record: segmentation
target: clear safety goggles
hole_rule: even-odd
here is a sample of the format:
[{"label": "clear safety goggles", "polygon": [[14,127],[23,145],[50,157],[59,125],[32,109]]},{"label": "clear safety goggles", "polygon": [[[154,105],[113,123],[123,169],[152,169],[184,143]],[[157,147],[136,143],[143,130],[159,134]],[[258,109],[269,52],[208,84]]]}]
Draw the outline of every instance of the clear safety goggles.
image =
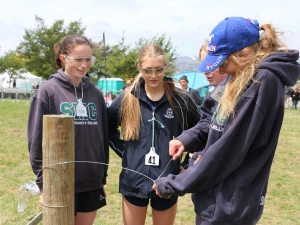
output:
[{"label": "clear safety goggles", "polygon": [[164,71],[166,67],[165,65],[162,67],[154,69],[142,68],[141,64],[140,66],[140,70],[141,69],[143,74],[148,75],[152,75],[152,74],[154,71],[156,75],[162,74]]},{"label": "clear safety goggles", "polygon": [[73,57],[65,55],[63,55],[69,65],[75,67],[79,67],[84,66],[84,63],[87,67],[91,67],[95,64],[96,60],[96,57],[93,56],[89,57]]}]

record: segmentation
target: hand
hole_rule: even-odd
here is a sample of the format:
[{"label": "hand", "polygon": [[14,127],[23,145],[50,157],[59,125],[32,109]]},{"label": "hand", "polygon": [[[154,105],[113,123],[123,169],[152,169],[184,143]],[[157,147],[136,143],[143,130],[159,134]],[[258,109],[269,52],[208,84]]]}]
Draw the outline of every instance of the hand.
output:
[{"label": "hand", "polygon": [[194,153],[187,153],[189,154],[189,158],[193,158],[192,157]]},{"label": "hand", "polygon": [[40,193],[40,197],[39,204],[40,208],[44,209],[43,208],[43,193]]},{"label": "hand", "polygon": [[[160,193],[159,195],[155,182],[152,187],[154,191],[155,189],[156,192],[156,196],[157,194],[160,198],[164,198],[161,196],[160,197]],[[168,196],[168,198],[172,197],[170,196],[172,195]]]},{"label": "hand", "polygon": [[155,190],[156,191],[156,195],[157,195],[162,198],[159,194],[157,190],[156,184],[154,183],[152,187],[154,191]]},{"label": "hand", "polygon": [[175,160],[179,158],[182,154],[184,151],[184,147],[182,143],[178,140],[171,140],[169,143],[169,155],[173,156],[173,160]]},{"label": "hand", "polygon": [[179,174],[183,173],[185,170],[181,165],[180,168]]},{"label": "hand", "polygon": [[192,164],[194,165],[200,160],[202,156],[200,155],[199,155],[195,162]]}]

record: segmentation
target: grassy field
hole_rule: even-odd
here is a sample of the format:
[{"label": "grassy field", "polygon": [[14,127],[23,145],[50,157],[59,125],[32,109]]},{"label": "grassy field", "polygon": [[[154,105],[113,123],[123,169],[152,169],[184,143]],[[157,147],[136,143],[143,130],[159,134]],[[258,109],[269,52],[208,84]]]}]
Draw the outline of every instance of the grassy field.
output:
[{"label": "grassy field", "polygon": [[[32,171],[29,162],[26,133],[29,104],[23,103],[0,102],[0,177],[13,181],[18,184],[11,183],[0,178],[0,225],[18,224],[26,224],[41,211],[38,205],[38,197],[31,195],[28,200],[28,205],[24,213],[17,213],[19,184],[35,180],[35,176]],[[258,224],[265,225],[281,225],[300,224],[300,194],[299,190],[300,184],[300,158],[299,154],[300,150],[300,113],[287,109],[274,162],[272,168],[269,184],[264,213]],[[106,186],[108,205],[100,210],[98,212],[95,224],[122,224],[122,215],[121,196],[118,192],[118,177],[121,169],[110,167],[109,172],[108,182]],[[193,205],[190,199],[190,193],[179,199],[178,210],[176,217],[175,224],[183,224],[185,225],[194,224],[195,215],[193,209]],[[120,159],[111,151],[110,163],[116,165],[120,165]],[[152,224],[151,219],[151,212],[149,209],[146,224]]]}]

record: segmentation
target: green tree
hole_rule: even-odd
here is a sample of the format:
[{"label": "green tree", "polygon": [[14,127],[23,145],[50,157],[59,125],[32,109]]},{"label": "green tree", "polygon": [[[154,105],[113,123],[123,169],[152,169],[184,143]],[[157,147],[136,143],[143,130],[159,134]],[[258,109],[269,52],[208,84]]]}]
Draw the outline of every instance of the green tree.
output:
[{"label": "green tree", "polygon": [[168,40],[165,33],[160,36],[157,35],[150,39],[140,38],[136,44],[134,51],[136,55],[136,59],[138,58],[138,54],[141,49],[145,46],[150,44],[154,44],[159,46],[163,49],[166,54],[166,56],[168,63],[168,69],[166,73],[165,72],[165,76],[171,76],[175,74],[177,70],[176,65],[176,60],[178,56],[177,51],[176,53],[176,48],[174,48],[170,37]]},{"label": "green tree", "polygon": [[[137,75],[138,71],[135,65],[135,61],[137,58],[137,54],[133,54],[134,50],[130,49],[130,45],[124,45],[125,39],[124,35],[117,45],[107,45],[107,43],[105,47],[106,53],[106,66],[107,70],[106,74],[108,78],[112,77],[116,77],[121,78],[126,81],[128,79]],[[105,66],[104,49],[104,45],[102,40],[98,43],[93,43],[94,47],[93,50],[93,54],[97,59],[95,64],[89,71],[92,75],[98,79],[105,76]]]},{"label": "green tree", "polygon": [[[165,34],[159,36],[157,35],[150,39],[140,38],[136,44],[135,47],[131,48],[130,45],[124,45],[125,39],[124,35],[119,43],[115,45],[106,45],[107,63],[107,77],[117,77],[121,78],[125,81],[133,77],[137,76],[138,72],[136,61],[138,59],[140,50],[146,45],[151,44],[155,44],[161,46],[165,52],[167,56],[168,66],[168,70],[165,75],[169,76],[173,75],[176,71],[176,67],[175,62],[178,55],[176,51],[171,42],[171,38],[167,39]],[[104,47],[102,41],[98,43],[94,43],[96,47],[93,49],[93,53],[97,58],[95,66],[90,69],[90,72],[96,74],[97,78],[104,77],[105,72],[104,65]]]},{"label": "green tree", "polygon": [[70,34],[83,34],[85,30],[80,20],[79,21],[71,22],[68,26],[64,27],[64,20],[56,20],[50,28],[45,25],[45,21],[40,17],[36,16],[36,27],[32,29],[25,30],[25,35],[23,36],[23,40],[18,47],[17,50],[21,57],[26,59],[26,63],[25,66],[27,70],[36,75],[48,79],[51,74],[56,73],[57,69],[55,64],[54,47],[54,43],[61,42],[64,37]]},{"label": "green tree", "polygon": [[25,60],[18,56],[15,51],[10,51],[6,53],[5,54],[5,55],[0,58],[0,73],[2,73],[6,72],[9,76],[10,80],[9,81],[9,87],[11,87],[11,81],[18,78],[22,78],[22,74],[26,72],[26,69],[24,68],[25,64]]}]

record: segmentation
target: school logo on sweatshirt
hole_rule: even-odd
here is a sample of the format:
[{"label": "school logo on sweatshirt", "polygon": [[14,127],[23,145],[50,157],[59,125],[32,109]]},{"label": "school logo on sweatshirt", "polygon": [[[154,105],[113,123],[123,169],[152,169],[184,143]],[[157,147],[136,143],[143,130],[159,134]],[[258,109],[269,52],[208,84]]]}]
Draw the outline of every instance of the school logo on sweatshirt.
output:
[{"label": "school logo on sweatshirt", "polygon": [[166,113],[164,115],[165,117],[170,119],[174,118],[173,109],[172,108],[168,108],[166,111]]},{"label": "school logo on sweatshirt", "polygon": [[94,103],[83,103],[83,106],[87,108],[87,117],[83,117],[77,116],[75,112],[76,112],[77,102],[71,102],[73,103],[66,102],[62,102],[60,105],[60,110],[61,114],[70,116],[74,116],[74,120],[75,120],[74,124],[79,125],[98,125],[97,118],[97,111],[96,104]]},{"label": "school logo on sweatshirt", "polygon": [[211,129],[221,132],[223,132],[225,127],[226,121],[227,123],[228,116],[223,117],[221,116],[216,112],[215,111],[216,116],[213,116],[212,123],[211,121],[210,127]]}]

